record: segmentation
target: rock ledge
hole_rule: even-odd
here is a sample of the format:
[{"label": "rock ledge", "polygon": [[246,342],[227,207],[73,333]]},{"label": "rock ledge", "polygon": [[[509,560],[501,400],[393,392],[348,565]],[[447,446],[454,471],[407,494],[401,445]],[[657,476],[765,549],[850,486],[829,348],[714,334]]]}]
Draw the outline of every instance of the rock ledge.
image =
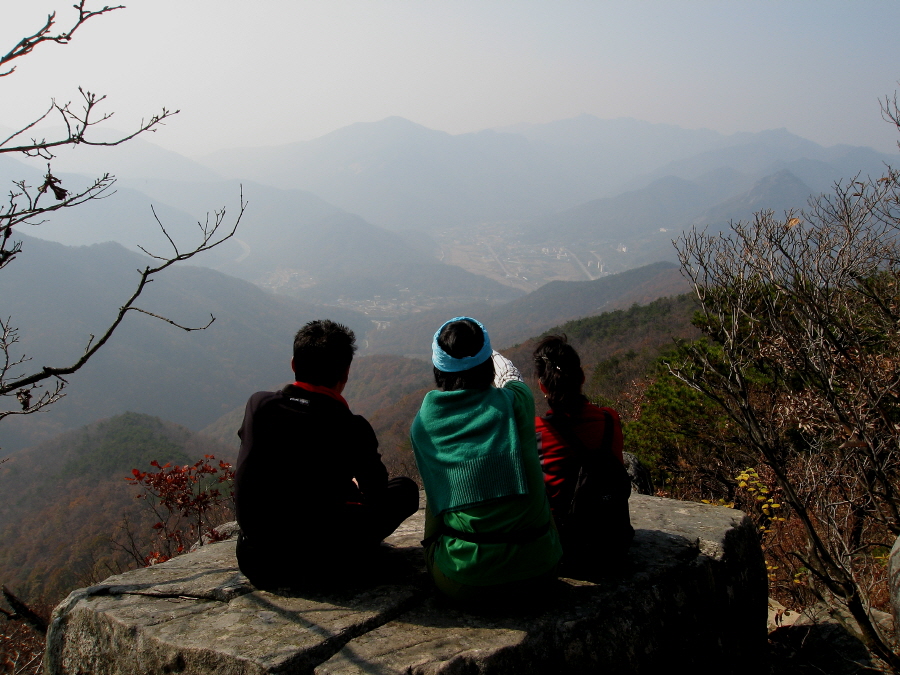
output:
[{"label": "rock ledge", "polygon": [[331,674],[372,673],[576,673],[595,670],[617,673],[666,672],[676,662],[682,670],[714,667],[720,673],[754,672],[765,652],[767,600],[765,569],[753,525],[741,511],[633,494],[630,507],[636,536],[624,568],[598,583],[563,579],[553,603],[530,613],[496,611],[489,614],[466,613],[443,605],[430,589],[421,564],[419,545],[424,514],[421,509],[388,540],[397,563],[395,576],[368,588],[301,597],[255,590],[237,569],[233,541],[211,544],[160,565],[111,577],[97,586],[76,590],[54,610],[48,635],[44,671],[51,674],[131,675],[135,673],[180,673],[230,675],[306,673]]}]

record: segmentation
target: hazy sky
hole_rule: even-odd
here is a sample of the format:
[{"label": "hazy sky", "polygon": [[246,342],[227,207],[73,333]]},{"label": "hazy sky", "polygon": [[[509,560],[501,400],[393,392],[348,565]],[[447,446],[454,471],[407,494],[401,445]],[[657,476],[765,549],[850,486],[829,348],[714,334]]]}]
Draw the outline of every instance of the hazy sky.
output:
[{"label": "hazy sky", "polygon": [[[129,0],[126,8],[88,22],[68,46],[43,45],[19,62],[17,73],[0,80],[0,127],[26,122],[54,97],[61,101],[77,96],[77,85],[108,95],[115,126],[122,129],[164,106],[183,111],[150,141],[193,157],[224,147],[267,145],[310,139],[349,124],[398,115],[428,127],[456,134],[498,126],[549,121],[588,113],[603,118],[630,117],[691,128],[707,127],[725,133],[783,127],[822,144],[851,143],[893,152],[898,134],[879,119],[878,98],[894,91],[900,78],[900,1],[727,1],[418,0]],[[0,48],[4,53],[25,33],[33,32],[55,7],[62,27],[71,20],[73,0],[2,1]]]}]

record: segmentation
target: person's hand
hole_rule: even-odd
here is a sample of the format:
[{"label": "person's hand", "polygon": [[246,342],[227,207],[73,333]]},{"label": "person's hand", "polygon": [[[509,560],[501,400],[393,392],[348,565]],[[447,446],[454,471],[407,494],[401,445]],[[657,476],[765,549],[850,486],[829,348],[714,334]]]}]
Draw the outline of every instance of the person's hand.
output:
[{"label": "person's hand", "polygon": [[514,364],[508,359],[494,350],[491,357],[494,365],[495,376],[493,381],[494,387],[501,388],[507,383],[511,381],[523,381],[521,374]]}]

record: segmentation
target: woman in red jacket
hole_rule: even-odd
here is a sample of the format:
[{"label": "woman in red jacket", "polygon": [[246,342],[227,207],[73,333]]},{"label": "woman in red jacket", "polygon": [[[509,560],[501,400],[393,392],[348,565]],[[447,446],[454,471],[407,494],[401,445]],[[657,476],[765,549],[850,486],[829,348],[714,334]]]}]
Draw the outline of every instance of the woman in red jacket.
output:
[{"label": "woman in red jacket", "polygon": [[564,574],[571,574],[601,567],[625,549],[633,537],[627,502],[631,489],[623,458],[623,436],[619,415],[613,408],[592,405],[582,392],[585,377],[578,354],[564,336],[552,335],[540,341],[533,353],[535,371],[550,408],[546,414],[536,418],[538,449],[551,509],[559,530],[564,553]]}]

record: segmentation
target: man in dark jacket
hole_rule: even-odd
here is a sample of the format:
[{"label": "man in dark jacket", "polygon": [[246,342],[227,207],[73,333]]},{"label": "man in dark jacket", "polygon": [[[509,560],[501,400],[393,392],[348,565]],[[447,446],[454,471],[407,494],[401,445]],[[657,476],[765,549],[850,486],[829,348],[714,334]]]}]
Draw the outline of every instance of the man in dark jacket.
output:
[{"label": "man in dark jacket", "polygon": [[314,584],[329,577],[344,580],[365,571],[369,554],[374,554],[380,542],[418,509],[418,489],[414,482],[405,476],[390,480],[380,457],[376,435],[366,419],[352,413],[342,395],[356,347],[352,330],[326,319],[307,323],[296,335],[291,365],[296,381],[277,392],[256,392],[248,402],[240,432],[241,448],[237,463],[235,483],[236,515],[241,531],[237,546],[238,566],[256,587],[275,588]]}]

